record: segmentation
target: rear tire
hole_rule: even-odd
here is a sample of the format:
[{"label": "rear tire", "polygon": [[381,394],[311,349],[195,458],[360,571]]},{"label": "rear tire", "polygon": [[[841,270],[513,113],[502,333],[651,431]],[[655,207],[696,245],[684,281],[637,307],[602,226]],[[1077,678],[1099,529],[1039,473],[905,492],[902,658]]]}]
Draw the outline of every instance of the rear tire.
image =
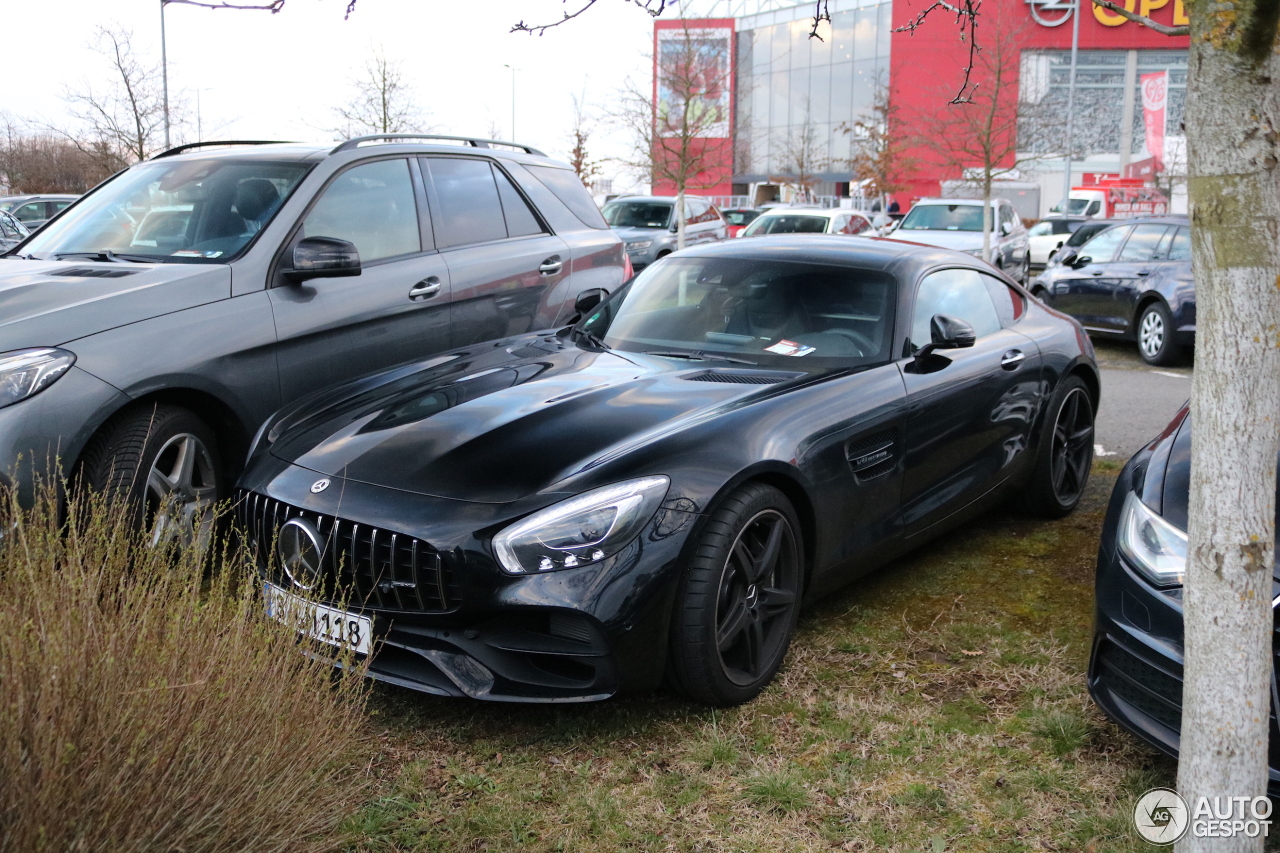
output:
[{"label": "rear tire", "polygon": [[1139,354],[1149,364],[1157,366],[1168,366],[1180,362],[1184,349],[1173,342],[1174,327],[1170,312],[1162,302],[1154,301],[1145,306],[1139,314],[1136,326],[1136,332]]},{"label": "rear tire", "polygon": [[777,489],[761,483],[749,483],[732,492],[715,509],[693,543],[678,586],[671,626],[668,672],[669,684],[689,699],[712,706],[733,706],[752,700],[771,682],[785,657],[796,625],[802,588],[804,557],[799,522],[789,500]]},{"label": "rear tire", "polygon": [[1044,421],[1033,473],[1022,494],[1023,504],[1030,513],[1047,518],[1058,518],[1068,515],[1076,508],[1086,488],[1093,460],[1094,410],[1092,399],[1084,382],[1078,376],[1069,376],[1063,379],[1051,400]]},{"label": "rear tire", "polygon": [[213,535],[215,504],[227,494],[215,437],[210,427],[186,408],[163,404],[130,409],[112,419],[90,440],[78,467],[78,485],[101,493],[109,499],[126,501],[138,526],[149,533],[153,545],[172,543],[207,549]]}]

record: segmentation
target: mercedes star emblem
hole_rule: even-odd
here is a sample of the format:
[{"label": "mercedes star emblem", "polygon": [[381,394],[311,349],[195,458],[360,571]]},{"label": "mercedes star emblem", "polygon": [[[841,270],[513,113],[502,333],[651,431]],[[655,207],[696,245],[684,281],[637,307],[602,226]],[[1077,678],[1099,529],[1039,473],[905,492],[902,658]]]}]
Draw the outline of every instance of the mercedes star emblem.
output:
[{"label": "mercedes star emblem", "polygon": [[329,487],[331,481],[327,478],[322,478],[322,479],[315,481],[310,488],[310,491],[317,494],[325,490]]},{"label": "mercedes star emblem", "polygon": [[309,591],[316,587],[322,578],[324,550],[319,533],[310,523],[301,518],[291,518],[281,527],[277,542],[277,549],[284,571],[293,584],[302,589]]}]

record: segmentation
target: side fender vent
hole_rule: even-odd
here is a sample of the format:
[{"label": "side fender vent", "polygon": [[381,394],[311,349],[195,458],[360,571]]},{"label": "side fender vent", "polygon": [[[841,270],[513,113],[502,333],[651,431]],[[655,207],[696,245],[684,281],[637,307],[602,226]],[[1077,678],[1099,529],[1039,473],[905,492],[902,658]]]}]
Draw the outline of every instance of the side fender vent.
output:
[{"label": "side fender vent", "polygon": [[890,473],[897,467],[898,449],[896,445],[896,430],[886,429],[853,439],[846,447],[846,457],[856,478],[862,483]]}]

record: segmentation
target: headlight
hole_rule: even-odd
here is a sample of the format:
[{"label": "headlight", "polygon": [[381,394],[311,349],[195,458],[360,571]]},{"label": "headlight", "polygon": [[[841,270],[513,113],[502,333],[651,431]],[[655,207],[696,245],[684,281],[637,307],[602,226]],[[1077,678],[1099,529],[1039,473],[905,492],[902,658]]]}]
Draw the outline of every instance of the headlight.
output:
[{"label": "headlight", "polygon": [[1134,491],[1127,495],[1120,517],[1118,539],[1120,549],[1133,566],[1157,586],[1181,585],[1184,581],[1187,556],[1187,534],[1166,521],[1142,502]]},{"label": "headlight", "polygon": [[11,405],[35,394],[51,385],[73,365],[76,357],[73,353],[57,348],[33,348],[13,351],[0,355],[0,407]]},{"label": "headlight", "polygon": [[653,243],[652,239],[640,241],[630,242],[626,244],[628,251],[634,251],[649,248]]},{"label": "headlight", "polygon": [[494,550],[504,570],[512,574],[529,574],[577,567],[601,561],[621,551],[640,531],[653,516],[667,493],[670,479],[665,476],[649,476],[600,488],[539,511],[500,532],[493,540]]}]

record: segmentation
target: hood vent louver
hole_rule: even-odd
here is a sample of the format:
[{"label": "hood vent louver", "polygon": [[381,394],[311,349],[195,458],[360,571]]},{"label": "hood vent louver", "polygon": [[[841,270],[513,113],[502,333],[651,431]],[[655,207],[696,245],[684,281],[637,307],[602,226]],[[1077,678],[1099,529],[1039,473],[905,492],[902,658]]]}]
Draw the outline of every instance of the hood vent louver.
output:
[{"label": "hood vent louver", "polygon": [[680,378],[689,381],[694,381],[739,384],[766,385],[777,384],[795,377],[789,374],[756,374],[725,371],[707,370],[697,373],[687,375]]},{"label": "hood vent louver", "polygon": [[135,274],[137,270],[108,269],[77,267],[72,267],[51,272],[49,275],[56,276],[90,278],[119,278]]}]

